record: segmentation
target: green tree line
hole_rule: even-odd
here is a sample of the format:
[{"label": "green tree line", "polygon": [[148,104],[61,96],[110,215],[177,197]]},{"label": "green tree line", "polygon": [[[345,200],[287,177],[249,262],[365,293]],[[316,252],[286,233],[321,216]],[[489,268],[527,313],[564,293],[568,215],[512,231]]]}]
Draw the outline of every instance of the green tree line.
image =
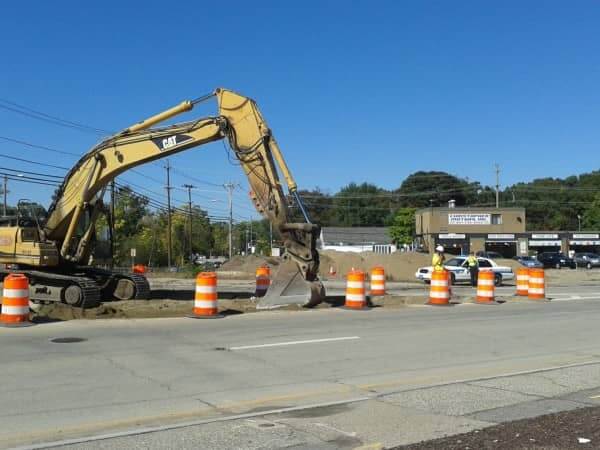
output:
[{"label": "green tree line", "polygon": [[[439,171],[421,171],[412,174],[400,183],[398,188],[390,190],[368,183],[350,183],[331,195],[318,188],[299,192],[312,221],[323,226],[380,226],[389,227],[389,234],[397,244],[410,243],[414,236],[414,215],[417,208],[445,206],[450,199],[455,200],[457,206],[495,206],[495,190],[478,182]],[[527,230],[577,230],[581,224],[581,230],[600,230],[600,170],[566,178],[544,178],[505,187],[499,193],[500,207],[525,207],[527,211]],[[119,191],[115,207],[115,263],[130,264],[130,248],[136,248],[136,262],[164,267],[167,263],[167,215],[165,211],[153,211],[144,198],[127,189]],[[192,253],[210,256],[228,255],[228,224],[211,221],[204,210],[194,205],[191,216],[193,233]],[[234,254],[245,252],[251,241],[256,253],[269,254],[271,236],[268,221],[261,220],[251,223],[242,221],[234,223],[233,234]],[[190,247],[189,230],[190,215],[184,205],[172,212],[172,263],[178,265],[189,262]],[[303,221],[298,205],[290,198],[290,209],[294,220]],[[106,219],[100,219],[96,231],[106,242],[107,226]],[[276,245],[279,239],[275,232],[274,238]]]}]

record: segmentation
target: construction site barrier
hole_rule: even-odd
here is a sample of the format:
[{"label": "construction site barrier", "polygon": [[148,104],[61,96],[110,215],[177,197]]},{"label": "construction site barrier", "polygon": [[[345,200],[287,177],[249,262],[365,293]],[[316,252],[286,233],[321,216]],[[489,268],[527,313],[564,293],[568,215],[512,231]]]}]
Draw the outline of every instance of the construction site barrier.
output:
[{"label": "construction site barrier", "polygon": [[132,267],[133,274],[134,273],[145,274],[147,271],[147,269],[145,265],[139,264],[137,264]]},{"label": "construction site barrier", "polygon": [[9,274],[4,278],[3,287],[2,307],[0,317],[0,326],[7,327],[24,327],[34,325],[29,320],[29,285],[27,277],[22,274]]},{"label": "construction site barrier", "polygon": [[495,279],[495,275],[494,272],[487,270],[483,270],[478,272],[477,286],[476,297],[476,302],[486,304],[491,303],[495,303],[495,287],[494,283]]},{"label": "construction site barrier", "polygon": [[365,277],[365,272],[358,270],[351,270],[347,276],[346,291],[344,308],[354,310],[368,310],[366,298]]},{"label": "construction site barrier", "polygon": [[385,285],[385,271],[383,267],[374,267],[371,271],[371,275],[370,292],[372,296],[382,296],[386,294]]},{"label": "construction site barrier", "polygon": [[218,313],[217,275],[215,272],[200,272],[196,278],[196,283],[194,305],[192,318],[220,318],[224,317]]},{"label": "construction site barrier", "polygon": [[257,268],[255,273],[256,279],[255,297],[263,297],[266,293],[270,285],[270,268],[267,266],[262,266]]},{"label": "construction site barrier", "polygon": [[433,271],[431,276],[429,300],[428,305],[439,306],[450,306],[450,273],[446,269],[441,271]]},{"label": "construction site barrier", "polygon": [[518,268],[516,276],[516,296],[528,296],[529,282],[529,268]]},{"label": "construction site barrier", "polygon": [[528,288],[528,298],[535,300],[541,300],[545,299],[545,273],[543,269],[539,268],[533,268],[529,269]]}]

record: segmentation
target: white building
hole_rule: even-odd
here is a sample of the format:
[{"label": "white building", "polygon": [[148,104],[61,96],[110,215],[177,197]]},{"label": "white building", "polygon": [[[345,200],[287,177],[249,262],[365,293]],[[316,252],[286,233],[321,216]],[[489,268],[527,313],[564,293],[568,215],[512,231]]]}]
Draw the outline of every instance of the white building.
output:
[{"label": "white building", "polygon": [[386,227],[325,227],[321,229],[320,242],[320,248],[323,250],[334,250],[342,252],[363,252],[368,251],[378,253],[392,253],[398,250],[394,244],[393,244]]}]

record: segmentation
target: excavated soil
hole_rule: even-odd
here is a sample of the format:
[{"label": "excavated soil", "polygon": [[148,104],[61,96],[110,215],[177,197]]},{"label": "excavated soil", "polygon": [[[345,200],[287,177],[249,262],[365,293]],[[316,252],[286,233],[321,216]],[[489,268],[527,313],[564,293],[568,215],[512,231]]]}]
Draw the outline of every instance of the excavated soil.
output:
[{"label": "excavated soil", "polygon": [[[58,303],[37,306],[32,314],[32,320],[36,322],[59,321],[79,319],[96,319],[119,318],[135,319],[139,318],[184,317],[191,314],[193,307],[192,293],[191,291],[182,299],[168,299],[138,300],[107,302],[97,307],[83,310],[80,308]],[[219,313],[226,315],[245,314],[265,311],[257,308],[257,300],[248,296],[238,296],[238,298],[228,298],[218,299]],[[368,299],[369,305],[374,308],[398,309],[410,305],[423,305],[427,300],[425,296],[401,296],[388,295]],[[325,309],[336,308],[344,305],[344,296],[328,296],[325,301],[313,309]],[[274,311],[308,311],[312,310],[296,305],[291,305],[273,310]],[[174,290],[175,295],[169,297],[178,297]]]},{"label": "excavated soil", "polygon": [[236,255],[230,260],[223,264],[217,271],[220,276],[229,279],[245,279],[254,278],[257,268],[265,265],[269,266],[272,270],[280,264],[280,258],[276,257],[269,257],[253,255],[244,256]]}]

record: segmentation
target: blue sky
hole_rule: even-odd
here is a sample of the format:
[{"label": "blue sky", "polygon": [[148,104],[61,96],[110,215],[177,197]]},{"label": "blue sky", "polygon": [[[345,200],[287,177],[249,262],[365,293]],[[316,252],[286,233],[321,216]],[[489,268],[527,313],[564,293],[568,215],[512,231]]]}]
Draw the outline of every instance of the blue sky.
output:
[{"label": "blue sky", "polygon": [[[600,3],[592,1],[563,2],[555,1],[433,1],[173,2],[119,2],[106,0],[92,5],[80,2],[10,2],[2,6],[0,97],[47,113],[108,130],[118,130],[188,98],[197,97],[223,85],[256,99],[278,140],[300,186],[334,192],[350,181],[369,181],[392,190],[415,170],[442,170],[493,185],[495,161],[501,165],[501,185],[546,176],[562,177],[599,168],[600,128]],[[226,211],[226,197],[219,185],[230,180],[245,185],[241,171],[229,163],[220,142],[172,157],[172,166],[202,182],[173,173],[173,185],[197,184],[194,201],[218,216]],[[82,154],[102,136],[33,120],[0,108],[0,135]],[[0,152],[69,167],[77,158],[0,141]],[[162,194],[164,174],[161,164],[152,164],[121,178]],[[10,202],[26,196],[47,204],[53,189],[12,181]],[[242,188],[235,196],[236,214],[240,220],[253,214]],[[59,172],[1,158],[0,167],[55,173]],[[181,119],[213,114],[214,105],[206,105]],[[175,192],[176,202],[186,200],[185,192]]]}]

